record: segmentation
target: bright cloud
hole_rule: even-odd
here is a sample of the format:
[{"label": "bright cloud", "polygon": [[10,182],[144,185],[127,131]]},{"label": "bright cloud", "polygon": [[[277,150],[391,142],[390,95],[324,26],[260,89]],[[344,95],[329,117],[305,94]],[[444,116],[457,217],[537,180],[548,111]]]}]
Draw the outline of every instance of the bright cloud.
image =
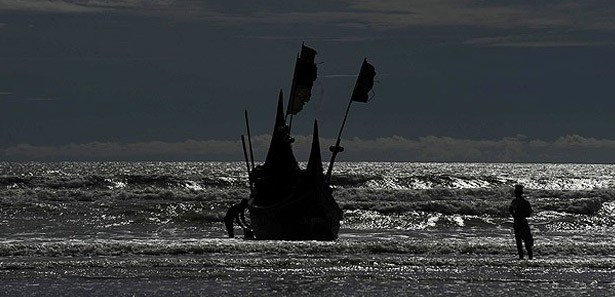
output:
[{"label": "bright cloud", "polygon": [[[362,139],[356,138],[343,140],[341,145],[347,148],[340,156],[340,160],[419,161],[458,161],[481,162],[595,162],[586,158],[590,155],[611,156],[611,160],[615,160],[615,140],[588,138],[577,135],[568,135],[552,141],[534,140],[521,136],[492,140],[473,140],[431,136],[412,139],[396,136],[374,139]],[[149,160],[183,160],[187,159],[210,160],[239,160],[243,158],[240,141],[215,140],[198,141],[188,140],[181,142],[166,142],[158,141],[122,144],[123,143],[97,142],[82,144],[72,144],[60,146],[36,146],[25,144],[5,148],[1,158],[7,160],[122,160],[130,159]],[[307,160],[312,136],[297,136],[293,145],[298,160]],[[254,155],[258,158],[264,158],[269,145],[270,135],[253,136]],[[321,145],[324,149],[334,143],[334,139],[320,139]],[[323,149],[324,160],[328,159],[328,152]]]}]

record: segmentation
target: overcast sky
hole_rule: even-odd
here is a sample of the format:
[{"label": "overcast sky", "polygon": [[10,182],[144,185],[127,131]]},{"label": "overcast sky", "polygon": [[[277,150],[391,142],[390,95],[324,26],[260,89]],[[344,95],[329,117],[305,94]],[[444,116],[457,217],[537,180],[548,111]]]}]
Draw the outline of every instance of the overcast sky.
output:
[{"label": "overcast sky", "polygon": [[306,159],[313,119],[318,119],[324,152],[333,143],[362,61],[365,57],[377,70],[374,98],[368,104],[354,103],[342,144],[347,148],[338,160],[547,162],[615,162],[615,3],[611,1],[489,1],[467,0],[257,1],[149,0],[0,0],[0,160],[242,160],[239,136],[244,133],[243,110],[249,110],[258,158],[263,158],[272,127],[278,90],[289,91],[295,59],[302,42],[317,50],[318,76],[311,100],[293,122],[297,158]]}]

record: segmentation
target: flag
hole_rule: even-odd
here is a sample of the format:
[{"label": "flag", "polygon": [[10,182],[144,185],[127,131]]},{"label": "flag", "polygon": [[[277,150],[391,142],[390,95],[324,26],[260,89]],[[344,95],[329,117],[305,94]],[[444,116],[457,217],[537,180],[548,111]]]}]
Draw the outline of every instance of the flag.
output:
[{"label": "flag", "polygon": [[352,101],[362,102],[363,103],[367,102],[369,98],[368,93],[372,89],[374,82],[374,78],[376,74],[375,69],[372,65],[368,63],[365,58],[361,67],[360,72],[355,85],[351,98]]},{"label": "flag", "polygon": [[317,67],[314,62],[317,51],[302,44],[302,47],[300,55],[297,59],[293,79],[293,85],[291,86],[291,90],[287,114],[297,114],[310,99],[312,86],[317,77]]}]

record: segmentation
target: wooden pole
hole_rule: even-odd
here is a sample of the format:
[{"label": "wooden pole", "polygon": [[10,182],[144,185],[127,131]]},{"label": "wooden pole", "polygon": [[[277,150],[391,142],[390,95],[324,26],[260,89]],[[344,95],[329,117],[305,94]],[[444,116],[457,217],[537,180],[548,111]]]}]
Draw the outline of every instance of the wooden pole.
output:
[{"label": "wooden pole", "polygon": [[[297,54],[296,61],[293,73],[293,77],[289,94],[289,97],[287,109],[285,120],[288,120],[289,115],[290,116],[290,120],[292,124],[292,120],[293,114],[290,113],[293,107],[294,103],[294,94],[296,90],[296,80],[298,63],[299,63],[300,54]],[[302,42],[302,49],[304,44]]]},{"label": "wooden pole", "polygon": [[251,177],[250,161],[249,163],[246,147],[245,138],[243,134],[241,135],[242,145],[243,149],[244,157],[246,164],[249,182],[250,188],[250,192],[253,193],[253,185]]},{"label": "wooden pole", "polygon": [[334,163],[337,155],[339,152],[343,151],[343,149],[340,145],[341,140],[341,136],[346,123],[350,108],[353,101],[351,100],[350,100],[347,107],[343,121],[338,134],[336,142],[334,146],[330,147],[330,149],[332,152],[331,160],[330,161],[327,172],[325,176],[325,182],[330,185],[330,180]]},{"label": "wooden pole", "polygon": [[[361,76],[365,68],[363,68],[367,65],[367,61],[365,58],[360,69],[353,91],[353,94],[352,94],[345,113],[343,121],[339,131],[335,146],[330,147],[331,152],[332,150],[332,155],[331,159],[325,178],[326,183],[330,184],[330,180],[333,166],[336,157],[338,153],[343,151],[343,147],[340,146],[341,138],[342,133],[349,113],[350,108],[354,98],[354,94],[358,87],[360,82]],[[362,102],[364,101],[359,101]]]},{"label": "wooden pole", "polygon": [[251,139],[250,127],[249,123],[248,112],[249,111],[245,110],[245,117],[247,132],[248,141],[249,149],[251,164],[252,167],[250,168],[253,170],[255,166],[254,161],[253,151]]}]

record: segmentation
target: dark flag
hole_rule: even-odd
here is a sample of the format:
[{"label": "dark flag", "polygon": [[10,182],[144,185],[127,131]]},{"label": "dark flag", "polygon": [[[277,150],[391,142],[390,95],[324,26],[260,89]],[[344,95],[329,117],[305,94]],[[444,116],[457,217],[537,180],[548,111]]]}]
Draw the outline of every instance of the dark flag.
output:
[{"label": "dark flag", "polygon": [[310,100],[312,86],[317,77],[317,67],[314,62],[317,51],[302,44],[302,47],[300,55],[297,60],[293,78],[293,85],[291,86],[291,90],[287,114],[296,114],[302,110],[304,104]]},{"label": "dark flag", "polygon": [[368,93],[372,89],[374,82],[374,78],[376,74],[375,69],[372,65],[368,63],[365,58],[361,67],[360,72],[353,91],[351,99],[352,101],[363,102],[363,103],[367,102],[369,98]]}]

